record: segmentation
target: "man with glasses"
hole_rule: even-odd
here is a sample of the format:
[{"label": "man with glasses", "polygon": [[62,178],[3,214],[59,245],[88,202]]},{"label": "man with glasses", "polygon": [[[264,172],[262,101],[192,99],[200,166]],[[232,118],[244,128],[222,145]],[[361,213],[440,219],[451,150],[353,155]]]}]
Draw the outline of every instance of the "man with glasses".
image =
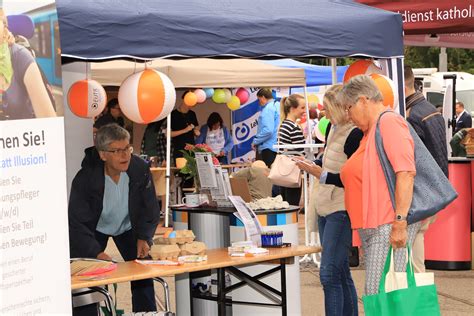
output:
[{"label": "man with glasses", "polygon": [[[120,253],[125,261],[147,257],[150,249],[149,243],[152,239],[159,221],[159,208],[156,199],[154,186],[148,165],[140,158],[132,154],[134,148],[129,144],[130,136],[127,130],[115,124],[109,124],[100,128],[97,133],[95,147],[88,148],[80,170],[74,179],[72,184],[69,202],[69,220],[70,252],[71,258],[80,257],[112,260],[105,250],[109,238],[112,237]],[[153,281],[150,279],[131,282],[133,312],[141,312],[156,311],[156,306],[153,285]],[[97,305],[89,305],[74,309],[74,315],[92,315],[97,314]]]}]

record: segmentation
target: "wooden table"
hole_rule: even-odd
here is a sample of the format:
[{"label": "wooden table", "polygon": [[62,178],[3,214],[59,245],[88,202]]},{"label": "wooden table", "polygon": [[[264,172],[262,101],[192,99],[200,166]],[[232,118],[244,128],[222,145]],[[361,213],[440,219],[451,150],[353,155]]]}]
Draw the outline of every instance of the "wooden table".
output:
[{"label": "wooden table", "polygon": [[[250,257],[230,257],[227,252],[227,248],[208,250],[207,253],[208,258],[207,262],[197,263],[189,263],[177,266],[161,266],[143,265],[132,261],[128,262],[118,263],[116,270],[100,276],[92,277],[83,277],[73,276],[71,279],[71,289],[91,288],[95,288],[102,285],[132,281],[157,277],[172,276],[179,274],[217,269],[218,281],[218,295],[216,296],[194,293],[191,297],[217,301],[219,313],[219,315],[225,315],[226,311],[226,305],[239,304],[262,305],[261,303],[253,302],[237,302],[226,296],[226,294],[237,288],[247,285],[275,302],[274,306],[281,306],[282,310],[282,315],[286,315],[286,289],[285,266],[288,262],[288,259],[292,259],[296,256],[301,256],[322,251],[320,247],[298,246],[284,248],[269,248],[269,254]],[[274,263],[278,261],[278,266],[256,276],[251,276],[237,269],[236,267],[268,262]],[[281,275],[281,292],[263,283],[258,279],[279,271]],[[240,280],[240,282],[229,287],[225,286],[225,272],[229,272]]]}]

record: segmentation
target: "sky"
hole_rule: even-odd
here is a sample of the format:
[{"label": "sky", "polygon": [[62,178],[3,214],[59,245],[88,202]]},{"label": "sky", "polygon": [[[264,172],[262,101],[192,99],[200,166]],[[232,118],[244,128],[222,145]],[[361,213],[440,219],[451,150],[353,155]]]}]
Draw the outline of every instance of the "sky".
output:
[{"label": "sky", "polygon": [[54,0],[0,0],[0,5],[2,1],[3,3],[3,10],[4,8],[6,14],[9,15],[14,14],[18,14],[26,12],[36,8],[42,7],[49,4],[54,2]]}]

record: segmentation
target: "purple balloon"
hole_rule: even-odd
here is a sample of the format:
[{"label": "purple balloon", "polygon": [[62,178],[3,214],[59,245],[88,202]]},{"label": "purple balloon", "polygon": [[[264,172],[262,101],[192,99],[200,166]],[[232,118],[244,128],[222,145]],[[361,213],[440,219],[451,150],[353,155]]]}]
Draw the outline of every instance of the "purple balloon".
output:
[{"label": "purple balloon", "polygon": [[25,37],[29,39],[33,37],[35,30],[34,24],[31,18],[30,17],[26,15],[21,14],[19,15],[9,15],[7,16],[8,26],[9,31],[14,35],[20,35]]}]

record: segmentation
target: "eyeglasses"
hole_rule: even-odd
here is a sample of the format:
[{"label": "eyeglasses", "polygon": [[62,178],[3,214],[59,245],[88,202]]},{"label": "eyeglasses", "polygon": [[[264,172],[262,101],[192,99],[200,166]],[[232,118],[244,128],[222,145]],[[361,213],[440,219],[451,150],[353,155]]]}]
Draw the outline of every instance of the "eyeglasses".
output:
[{"label": "eyeglasses", "polygon": [[360,98],[366,98],[364,99],[369,100],[369,98],[368,97],[360,96],[359,96],[354,104],[348,105],[346,108],[346,112],[350,112],[351,108],[353,108],[360,100]]},{"label": "eyeglasses", "polygon": [[132,154],[133,152],[133,147],[130,145],[128,145],[128,146],[122,149],[115,149],[103,150],[104,152],[108,152],[116,155],[127,154]]}]

